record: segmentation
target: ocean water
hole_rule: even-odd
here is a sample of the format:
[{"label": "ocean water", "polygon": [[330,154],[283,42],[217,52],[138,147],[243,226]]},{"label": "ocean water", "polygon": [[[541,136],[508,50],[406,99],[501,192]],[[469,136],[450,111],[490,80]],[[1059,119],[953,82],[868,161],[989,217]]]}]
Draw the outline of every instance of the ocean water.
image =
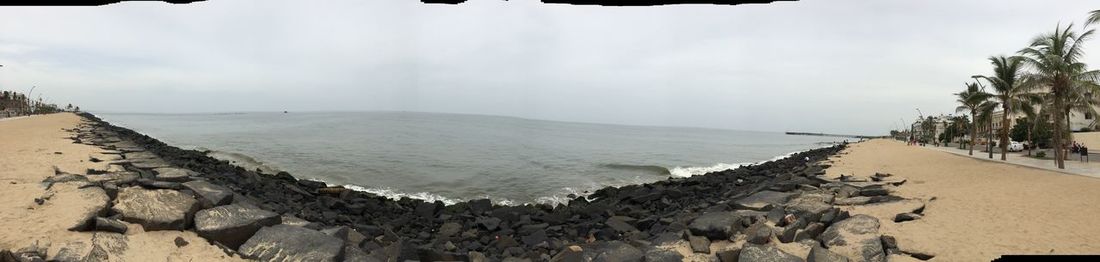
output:
[{"label": "ocean water", "polygon": [[250,169],[284,170],[300,178],[315,179],[391,197],[408,197],[448,203],[487,197],[500,204],[553,203],[566,201],[569,194],[581,195],[603,187],[653,182],[673,177],[686,177],[774,159],[796,152],[826,146],[843,138],[788,135],[777,133],[695,128],[612,125],[550,121],[494,116],[401,112],[343,112],[333,113],[134,114],[102,113],[95,114],[113,124],[129,128],[181,148],[211,150],[211,156],[234,161]]}]

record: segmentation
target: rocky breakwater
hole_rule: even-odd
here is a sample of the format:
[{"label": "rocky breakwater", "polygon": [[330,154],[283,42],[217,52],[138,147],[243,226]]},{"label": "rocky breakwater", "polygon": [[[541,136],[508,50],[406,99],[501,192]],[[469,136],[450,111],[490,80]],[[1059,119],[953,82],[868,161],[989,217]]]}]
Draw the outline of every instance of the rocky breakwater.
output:
[{"label": "rocky breakwater", "polygon": [[881,185],[853,185],[847,181],[830,181],[821,177],[828,166],[819,163],[845,147],[841,145],[812,150],[762,164],[686,178],[600,190],[559,205],[533,204],[500,207],[483,198],[453,205],[409,199],[390,200],[380,196],[295,178],[288,173],[263,174],[205,156],[202,152],[179,149],[127,129],[113,126],[85,113],[90,122],[77,128],[74,142],[99,146],[119,156],[111,160],[108,170],[89,170],[85,187],[101,189],[110,200],[104,211],[90,213],[89,222],[73,230],[92,230],[105,236],[87,256],[108,256],[114,249],[125,248],[125,223],[139,224],[147,230],[191,230],[232,254],[265,261],[605,261],[674,261],[702,259],[726,261],[823,261],[828,260],[882,261],[891,251],[878,242],[877,219],[850,215],[833,205],[884,202],[900,199],[888,194],[889,182],[870,181]]}]

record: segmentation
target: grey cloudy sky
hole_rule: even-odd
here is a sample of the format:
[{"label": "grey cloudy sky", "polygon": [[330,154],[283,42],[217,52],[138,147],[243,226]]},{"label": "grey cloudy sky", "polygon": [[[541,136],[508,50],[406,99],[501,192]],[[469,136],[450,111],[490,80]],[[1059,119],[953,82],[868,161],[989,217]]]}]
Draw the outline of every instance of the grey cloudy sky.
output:
[{"label": "grey cloudy sky", "polygon": [[[915,117],[918,106],[925,114],[954,112],[953,92],[960,91],[970,75],[990,72],[986,56],[1016,52],[1037,34],[1050,31],[1059,23],[1081,22],[1089,10],[1100,9],[1098,1],[810,0],[759,5],[724,6],[694,5],[650,7],[616,7],[549,5],[527,0],[472,0],[460,5],[426,5],[410,0],[347,1],[216,0],[185,5],[159,3],[126,3],[100,7],[0,7],[0,89],[25,91],[36,84],[42,97],[99,112],[188,112],[396,110],[484,114],[583,122],[710,127],[755,130],[880,134]],[[1089,43],[1087,62],[1100,67],[1100,40]]]}]

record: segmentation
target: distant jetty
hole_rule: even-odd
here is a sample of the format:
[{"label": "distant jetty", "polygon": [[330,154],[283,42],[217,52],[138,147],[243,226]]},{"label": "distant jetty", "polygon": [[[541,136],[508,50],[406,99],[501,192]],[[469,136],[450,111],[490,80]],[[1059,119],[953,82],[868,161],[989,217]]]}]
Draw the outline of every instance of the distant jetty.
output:
[{"label": "distant jetty", "polygon": [[851,138],[864,139],[882,138],[888,136],[874,136],[854,135],[832,134],[821,133],[801,132],[785,132],[785,134],[790,135],[818,136],[841,137]]}]

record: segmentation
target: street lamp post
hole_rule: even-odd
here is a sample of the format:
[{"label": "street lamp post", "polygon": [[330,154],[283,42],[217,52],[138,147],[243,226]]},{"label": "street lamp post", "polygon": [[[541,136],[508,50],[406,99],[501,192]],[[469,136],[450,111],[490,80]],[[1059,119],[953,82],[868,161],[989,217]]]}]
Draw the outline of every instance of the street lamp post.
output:
[{"label": "street lamp post", "polygon": [[26,95],[27,100],[27,110],[29,111],[33,111],[33,109],[31,105],[33,104],[30,98],[33,91],[36,87],[37,86],[32,86],[32,87],[28,92]]}]

